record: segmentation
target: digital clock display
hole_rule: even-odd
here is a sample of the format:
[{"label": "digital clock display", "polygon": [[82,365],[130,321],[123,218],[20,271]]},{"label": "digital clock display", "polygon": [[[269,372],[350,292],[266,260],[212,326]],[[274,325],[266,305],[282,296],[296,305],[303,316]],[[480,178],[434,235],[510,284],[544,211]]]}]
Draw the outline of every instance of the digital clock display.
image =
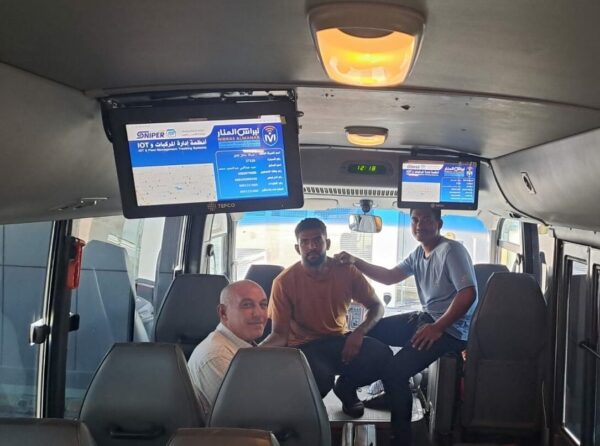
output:
[{"label": "digital clock display", "polygon": [[386,174],[386,166],[379,164],[357,163],[353,163],[348,166],[348,172],[354,174],[377,175],[381,175]]}]

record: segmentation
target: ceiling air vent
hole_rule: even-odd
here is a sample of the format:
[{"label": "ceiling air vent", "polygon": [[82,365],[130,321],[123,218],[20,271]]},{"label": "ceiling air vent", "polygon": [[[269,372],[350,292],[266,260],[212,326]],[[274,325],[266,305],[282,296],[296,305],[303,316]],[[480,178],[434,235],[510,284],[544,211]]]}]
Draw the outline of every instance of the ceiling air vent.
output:
[{"label": "ceiling air vent", "polygon": [[379,188],[375,187],[369,188],[358,188],[344,187],[324,186],[312,185],[310,186],[304,186],[304,193],[311,195],[337,196],[358,197],[372,197],[397,198],[397,189],[393,188]]}]

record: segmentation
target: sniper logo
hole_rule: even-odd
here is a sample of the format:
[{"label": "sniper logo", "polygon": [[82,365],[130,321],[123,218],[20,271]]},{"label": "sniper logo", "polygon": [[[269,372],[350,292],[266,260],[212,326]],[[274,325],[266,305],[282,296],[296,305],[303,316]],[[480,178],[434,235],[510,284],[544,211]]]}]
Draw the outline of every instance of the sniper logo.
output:
[{"label": "sniper logo", "polygon": [[278,132],[276,127],[271,125],[266,125],[268,126],[263,127],[261,133],[263,142],[268,146],[272,147],[277,144],[279,137]]}]

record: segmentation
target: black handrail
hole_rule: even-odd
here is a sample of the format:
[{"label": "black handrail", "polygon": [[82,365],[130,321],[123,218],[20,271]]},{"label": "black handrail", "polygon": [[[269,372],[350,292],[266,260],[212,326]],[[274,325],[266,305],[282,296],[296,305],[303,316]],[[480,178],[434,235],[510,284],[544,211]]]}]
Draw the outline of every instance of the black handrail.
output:
[{"label": "black handrail", "polygon": [[595,356],[595,358],[600,360],[600,353],[599,353],[595,350],[588,344],[584,341],[582,341],[579,343],[579,347],[585,350],[589,353]]}]

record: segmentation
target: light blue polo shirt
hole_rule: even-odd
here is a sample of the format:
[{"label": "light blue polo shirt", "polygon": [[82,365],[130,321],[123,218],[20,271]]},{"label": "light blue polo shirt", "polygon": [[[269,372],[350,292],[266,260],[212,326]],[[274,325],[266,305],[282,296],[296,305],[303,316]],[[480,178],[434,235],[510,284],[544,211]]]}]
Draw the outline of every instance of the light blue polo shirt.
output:
[{"label": "light blue polo shirt", "polygon": [[[430,254],[428,258],[425,258],[423,246],[419,245],[411,254],[398,265],[401,270],[408,275],[414,275],[419,298],[424,311],[431,315],[435,321],[439,319],[449,307],[458,291],[468,287],[477,287],[473,265],[469,254],[461,243],[442,237],[440,242]],[[458,339],[467,340],[470,322],[477,303],[477,294],[476,299],[465,315],[451,326],[446,329],[447,333]]]}]

